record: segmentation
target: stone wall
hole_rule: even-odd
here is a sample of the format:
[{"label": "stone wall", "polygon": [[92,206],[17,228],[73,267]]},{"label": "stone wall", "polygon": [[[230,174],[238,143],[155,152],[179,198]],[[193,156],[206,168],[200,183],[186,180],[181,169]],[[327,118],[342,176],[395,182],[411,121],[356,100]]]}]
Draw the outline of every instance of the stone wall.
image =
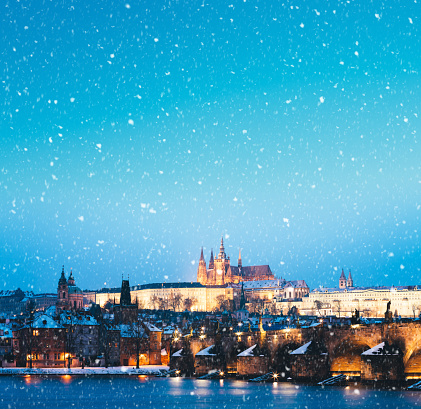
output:
[{"label": "stone wall", "polygon": [[361,355],[361,380],[370,381],[393,381],[402,380],[404,377],[404,368],[402,356],[398,355]]},{"label": "stone wall", "polygon": [[262,375],[269,372],[269,358],[264,356],[248,356],[246,357],[238,357],[237,364],[237,375],[246,377]]}]

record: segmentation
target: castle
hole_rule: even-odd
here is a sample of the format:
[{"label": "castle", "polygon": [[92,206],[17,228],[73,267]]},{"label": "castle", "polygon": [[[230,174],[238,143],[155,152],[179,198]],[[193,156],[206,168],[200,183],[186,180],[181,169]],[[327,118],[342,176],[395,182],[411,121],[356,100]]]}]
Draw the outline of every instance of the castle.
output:
[{"label": "castle", "polygon": [[230,263],[230,258],[226,255],[224,247],[223,238],[221,238],[221,243],[218,256],[214,260],[213,251],[212,249],[208,267],[206,264],[203,253],[203,249],[202,247],[197,274],[197,280],[199,283],[207,286],[212,285],[223,285],[231,283],[238,283],[243,281],[266,280],[272,280],[275,278],[268,265],[252,266],[242,266],[241,249],[239,253],[238,266],[232,266]]}]

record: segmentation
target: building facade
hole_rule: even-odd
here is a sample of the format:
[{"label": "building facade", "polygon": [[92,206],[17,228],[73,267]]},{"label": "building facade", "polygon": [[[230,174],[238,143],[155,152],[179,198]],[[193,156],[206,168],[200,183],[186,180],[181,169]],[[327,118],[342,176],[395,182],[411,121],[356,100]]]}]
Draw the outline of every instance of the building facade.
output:
[{"label": "building facade", "polygon": [[384,314],[387,308],[387,304],[390,300],[391,305],[390,310],[395,317],[416,317],[420,315],[421,311],[421,287],[415,286],[400,286],[354,287],[353,280],[350,271],[347,279],[342,269],[338,288],[318,288],[309,293],[308,297],[304,297],[301,302],[295,304],[302,315],[334,315],[344,317],[350,317],[357,309],[362,317],[375,318],[384,318]]},{"label": "building facade", "polygon": [[[228,286],[205,286],[196,282],[187,282],[183,283],[158,283],[142,285],[137,285],[130,287],[132,303],[137,304],[142,308],[147,309],[164,309],[180,311],[187,309],[194,311],[212,311],[219,307],[218,298],[223,298],[232,303],[235,289]],[[95,292],[85,292],[84,296],[92,302],[98,304],[102,307],[109,302],[117,304],[120,303],[120,288],[105,289]]]}]

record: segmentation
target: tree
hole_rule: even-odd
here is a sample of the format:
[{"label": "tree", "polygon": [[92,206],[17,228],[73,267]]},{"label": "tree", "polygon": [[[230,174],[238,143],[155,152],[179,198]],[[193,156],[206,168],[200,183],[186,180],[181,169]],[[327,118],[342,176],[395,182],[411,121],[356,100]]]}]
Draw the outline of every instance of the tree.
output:
[{"label": "tree", "polygon": [[182,303],[183,298],[181,293],[178,291],[172,291],[169,297],[168,302],[170,308],[174,311],[178,310]]},{"label": "tree", "polygon": [[188,310],[189,311],[191,311],[191,309],[197,302],[197,298],[195,297],[189,297],[184,299],[184,308]]},{"label": "tree", "polygon": [[152,309],[156,310],[159,306],[159,299],[156,295],[152,295],[150,298],[150,304],[152,305]]},{"label": "tree", "polygon": [[145,304],[143,300],[139,300],[136,296],[136,302],[138,309],[139,310],[143,310],[145,308]]},{"label": "tree", "polygon": [[223,311],[223,310],[227,310],[229,307],[229,303],[228,301],[223,294],[219,295],[218,295],[215,300],[216,302],[216,310]]},{"label": "tree", "polygon": [[414,303],[411,307],[412,307],[412,309],[414,317],[414,319],[416,315],[416,311],[420,309],[418,305]]},{"label": "tree", "polygon": [[315,300],[314,303],[314,307],[317,311],[320,317],[322,315],[321,312],[322,306],[323,308],[323,303],[319,300]]},{"label": "tree", "polygon": [[160,310],[164,310],[168,309],[168,300],[164,298],[158,298],[158,307]]},{"label": "tree", "polygon": [[339,319],[340,318],[340,314],[342,309],[341,306],[341,301],[339,300],[335,300],[333,301],[334,303],[334,312],[335,310],[338,314]]}]

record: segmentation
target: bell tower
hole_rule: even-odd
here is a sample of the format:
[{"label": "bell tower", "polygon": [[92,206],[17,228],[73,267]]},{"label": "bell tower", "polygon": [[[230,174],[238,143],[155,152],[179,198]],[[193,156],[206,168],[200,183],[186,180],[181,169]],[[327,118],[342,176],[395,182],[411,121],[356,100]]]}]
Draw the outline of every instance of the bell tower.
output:
[{"label": "bell tower", "polygon": [[68,296],[69,298],[68,289],[68,284],[64,271],[64,266],[63,264],[62,271],[58,284],[57,293],[57,306],[62,309],[64,310],[69,308],[69,301]]},{"label": "bell tower", "polygon": [[347,281],[347,287],[351,287],[355,286],[353,284],[353,280],[351,275],[351,271],[349,269],[349,273]]},{"label": "bell tower", "polygon": [[343,268],[342,271],[341,275],[339,279],[339,288],[342,289],[346,288],[347,284],[346,278],[344,272]]}]

